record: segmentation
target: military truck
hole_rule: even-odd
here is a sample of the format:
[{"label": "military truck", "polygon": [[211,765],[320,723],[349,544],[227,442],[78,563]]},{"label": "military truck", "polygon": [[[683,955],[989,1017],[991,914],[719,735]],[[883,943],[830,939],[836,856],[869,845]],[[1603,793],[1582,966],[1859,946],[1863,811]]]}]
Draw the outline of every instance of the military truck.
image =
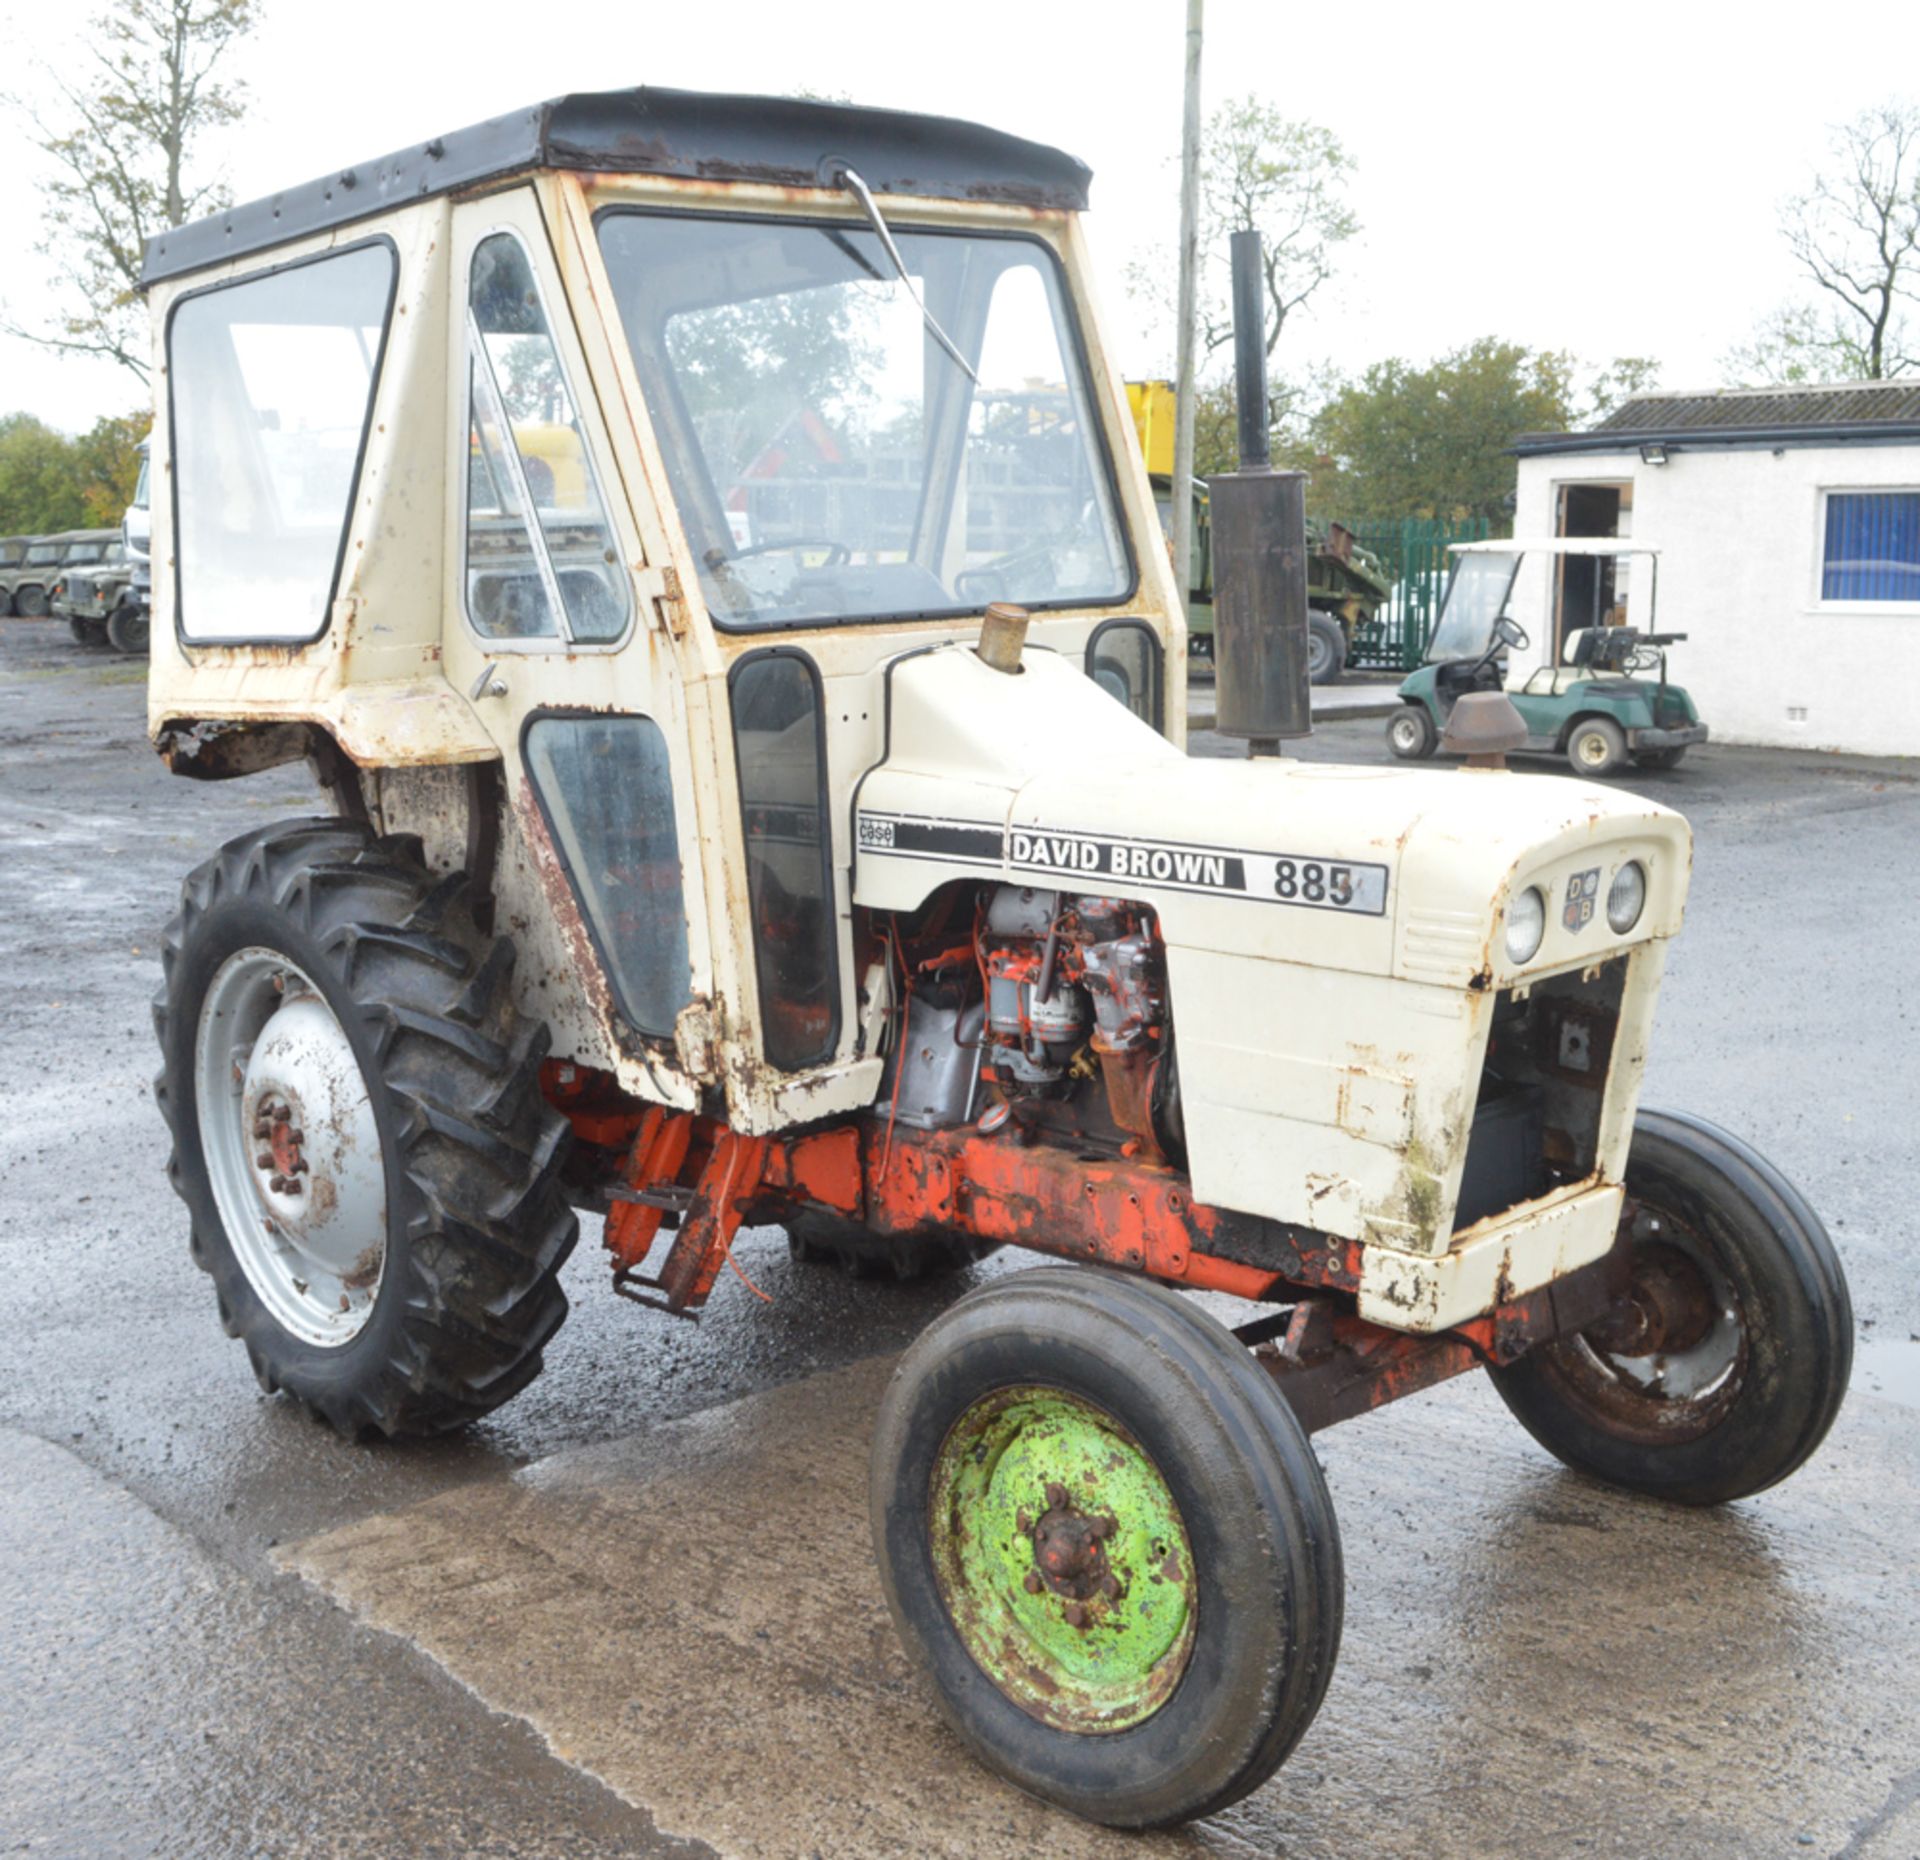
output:
[{"label": "military truck", "polygon": [[[305,763],[315,805],[237,836],[189,875],[164,941],[158,1092],[195,1261],[259,1379],[353,1435],[454,1429],[525,1388],[568,1309],[558,1276],[585,1208],[601,1213],[612,1289],[670,1323],[733,1284],[742,1227],[777,1222],[819,1253],[936,1271],[1012,1244],[1065,1263],[977,1282],[903,1356],[874,1421],[870,1522],[892,1618],[953,1726],[987,1764],[1049,1801],[1114,1826],[1160,1826],[1221,1809],[1273,1773],[1317,1711],[1338,1655],[1343,1591],[1339,1530],[1308,1432],[1476,1368],[1552,1454],[1626,1488],[1700,1505],[1763,1490],[1814,1452],[1845,1394],[1852,1337],[1845,1282],[1817,1216],[1737,1137],[1638,1102],[1663,964],[1686,904],[1691,836],[1674,812],[1609,788],[1493,768],[1501,719],[1464,699],[1480,767],[1399,771],[1184,755],[1184,615],[1091,285],[1080,162],[999,130],[893,111],[645,88],[554,99],[155,236],[144,260],[165,396],[154,431],[152,738],[174,774],[219,781]],[[1245,471],[1212,482],[1223,664],[1303,648],[1304,598],[1261,610],[1252,580],[1303,550],[1292,481]],[[644,1424],[645,1377],[600,1392]],[[1244,1300],[1237,1328],[1188,1293]]]},{"label": "military truck", "polygon": [[32,536],[0,537],[0,618],[12,613],[11,573],[22,565],[26,551],[38,539]]},{"label": "military truck", "polygon": [[[1310,682],[1323,685],[1337,678],[1351,656],[1358,630],[1370,624],[1392,597],[1393,583],[1388,567],[1359,543],[1352,530],[1335,520],[1307,519],[1309,632],[1308,665]],[[1174,386],[1165,381],[1128,381],[1126,390],[1136,432],[1148,469],[1163,532],[1171,544],[1173,525]],[[1188,573],[1187,610],[1190,655],[1204,665],[1212,664],[1214,627],[1210,505],[1203,481],[1193,487],[1192,558]]]},{"label": "military truck", "polygon": [[49,589],[49,608],[53,616],[66,619],[76,641],[84,645],[108,645],[111,620],[121,606],[133,572],[119,532],[102,532],[103,539],[72,550]]},{"label": "military truck", "polygon": [[8,598],[14,615],[25,618],[44,618],[51,612],[52,589],[65,565],[86,566],[101,560],[116,533],[109,530],[73,530],[35,539],[27,539],[17,564],[0,569],[0,593]]}]

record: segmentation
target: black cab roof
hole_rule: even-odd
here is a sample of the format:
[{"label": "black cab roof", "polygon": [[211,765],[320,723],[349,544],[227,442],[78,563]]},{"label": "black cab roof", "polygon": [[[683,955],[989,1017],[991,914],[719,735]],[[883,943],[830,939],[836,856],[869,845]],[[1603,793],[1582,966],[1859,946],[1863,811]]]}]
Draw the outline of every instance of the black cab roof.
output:
[{"label": "black cab roof", "polygon": [[1086,208],[1091,170],[1060,150],[958,119],[800,99],[638,87],[552,99],[155,235],[147,241],[141,282],[148,285],[520,170],[543,168],[635,173],[811,188],[832,185],[836,166],[853,166],[874,192],[1077,210]]}]

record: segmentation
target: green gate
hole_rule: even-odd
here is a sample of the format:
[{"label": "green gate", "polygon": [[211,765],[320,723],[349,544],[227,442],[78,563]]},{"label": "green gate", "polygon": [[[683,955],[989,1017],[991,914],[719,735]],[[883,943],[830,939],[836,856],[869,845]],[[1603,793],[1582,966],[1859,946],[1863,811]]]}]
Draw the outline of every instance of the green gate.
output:
[{"label": "green gate", "polygon": [[1438,612],[1450,567],[1448,544],[1485,539],[1491,531],[1487,518],[1452,520],[1407,518],[1349,524],[1357,546],[1377,560],[1392,585],[1391,599],[1354,627],[1347,663],[1351,669],[1373,669],[1403,673],[1421,664]]}]

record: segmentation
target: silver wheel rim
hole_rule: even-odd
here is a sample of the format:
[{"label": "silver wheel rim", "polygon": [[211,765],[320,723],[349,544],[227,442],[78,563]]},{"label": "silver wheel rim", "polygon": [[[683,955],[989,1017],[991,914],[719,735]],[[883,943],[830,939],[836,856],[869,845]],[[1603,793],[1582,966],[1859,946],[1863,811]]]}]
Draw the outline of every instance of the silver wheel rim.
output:
[{"label": "silver wheel rim", "polygon": [[1310,628],[1308,641],[1309,651],[1309,667],[1310,677],[1316,677],[1330,669],[1333,656],[1331,646],[1319,631]]},{"label": "silver wheel rim", "polygon": [[1598,769],[1604,767],[1610,759],[1610,747],[1601,732],[1589,730],[1581,733],[1575,740],[1575,759],[1588,768]]},{"label": "silver wheel rim", "polygon": [[1412,752],[1419,744],[1420,734],[1416,721],[1408,717],[1402,717],[1395,720],[1392,726],[1392,739],[1395,747],[1405,752]]},{"label": "silver wheel rim", "polygon": [[386,1262],[387,1216],[384,1156],[368,1087],[343,1027],[309,976],[279,952],[253,946],[230,955],[215,974],[202,1004],[195,1040],[195,1092],[200,1144],[216,1206],[236,1261],[273,1320],[293,1336],[320,1347],[342,1347],[365,1328],[378,1297]]}]

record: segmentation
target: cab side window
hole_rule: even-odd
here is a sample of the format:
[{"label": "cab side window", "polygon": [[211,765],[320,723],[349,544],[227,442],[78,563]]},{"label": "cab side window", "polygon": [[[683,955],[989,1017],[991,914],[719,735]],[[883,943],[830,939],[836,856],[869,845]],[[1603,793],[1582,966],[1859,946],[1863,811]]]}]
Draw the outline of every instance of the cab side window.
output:
[{"label": "cab side window", "polygon": [[559,639],[593,644],[618,639],[629,621],[630,593],[573,398],[525,250],[514,235],[502,232],[484,238],[473,253],[469,297],[467,580],[468,613],[477,632],[490,639]]},{"label": "cab side window", "polygon": [[813,662],[797,652],[777,650],[741,660],[729,680],[746,843],[749,902],[766,1058],[773,1066],[793,1071],[832,1057],[839,1035],[839,990],[830,831],[826,802],[820,685]]},{"label": "cab side window", "polygon": [[1122,619],[1105,622],[1094,633],[1086,649],[1085,670],[1095,683],[1156,730],[1164,732],[1163,663],[1159,641],[1151,629],[1141,621]]}]

